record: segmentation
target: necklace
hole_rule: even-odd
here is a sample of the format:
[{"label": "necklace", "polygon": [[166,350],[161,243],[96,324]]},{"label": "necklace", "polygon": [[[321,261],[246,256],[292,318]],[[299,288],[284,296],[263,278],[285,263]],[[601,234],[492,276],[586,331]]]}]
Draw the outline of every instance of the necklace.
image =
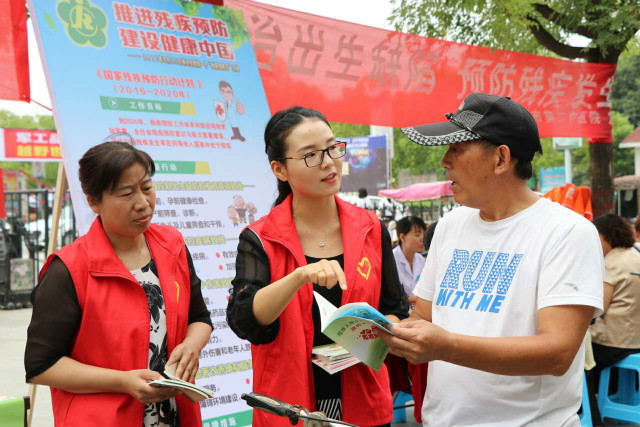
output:
[{"label": "necklace", "polygon": [[323,239],[318,242],[318,244],[321,250],[324,250],[326,244],[325,243],[325,242],[327,239],[331,230],[330,228],[329,230]]},{"label": "necklace", "polygon": [[[318,245],[321,250],[325,250],[323,249],[325,248],[327,239],[332,230],[332,225],[333,227],[334,223],[331,223],[326,234],[325,234],[324,238],[318,241]],[[292,215],[295,220],[296,217],[295,213],[293,213],[292,211]],[[338,220],[339,222],[339,217]]]},{"label": "necklace", "polygon": [[[144,242],[145,244],[140,248],[138,256],[138,265],[140,262],[140,260],[144,251],[145,248],[148,248],[148,243],[145,236],[143,234]],[[149,253],[151,253],[150,251],[149,249]]]}]

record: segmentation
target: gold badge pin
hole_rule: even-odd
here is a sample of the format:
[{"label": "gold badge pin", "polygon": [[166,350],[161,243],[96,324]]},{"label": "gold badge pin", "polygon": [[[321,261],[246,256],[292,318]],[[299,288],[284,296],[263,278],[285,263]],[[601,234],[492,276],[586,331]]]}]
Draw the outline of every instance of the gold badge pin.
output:
[{"label": "gold badge pin", "polygon": [[371,270],[371,266],[370,262],[367,257],[363,257],[359,263],[358,262],[357,269],[358,273],[367,280],[368,280]]}]

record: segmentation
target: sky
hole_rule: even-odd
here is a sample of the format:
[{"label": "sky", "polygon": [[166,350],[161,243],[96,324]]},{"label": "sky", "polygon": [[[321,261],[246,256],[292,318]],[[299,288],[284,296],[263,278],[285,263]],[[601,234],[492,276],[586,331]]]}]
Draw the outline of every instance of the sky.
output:
[{"label": "sky", "polygon": [[[286,8],[369,26],[391,30],[392,28],[386,20],[391,15],[392,7],[390,0],[317,0],[311,1],[289,0],[266,0],[259,2]],[[28,37],[31,93],[31,98],[44,105],[51,107],[51,103],[33,29],[30,21],[28,22],[29,33]],[[18,101],[0,101],[0,108],[18,115],[27,115],[50,114],[48,110],[35,104]]]}]

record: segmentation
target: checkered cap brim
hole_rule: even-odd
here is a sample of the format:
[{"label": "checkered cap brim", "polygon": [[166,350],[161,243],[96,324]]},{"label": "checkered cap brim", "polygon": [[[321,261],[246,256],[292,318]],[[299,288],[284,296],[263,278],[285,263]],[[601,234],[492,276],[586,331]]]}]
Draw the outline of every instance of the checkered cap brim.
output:
[{"label": "checkered cap brim", "polygon": [[451,122],[442,122],[433,124],[411,127],[401,128],[402,132],[412,141],[418,144],[426,146],[437,146],[448,145],[468,141],[472,141],[482,139],[480,135],[462,128]]}]

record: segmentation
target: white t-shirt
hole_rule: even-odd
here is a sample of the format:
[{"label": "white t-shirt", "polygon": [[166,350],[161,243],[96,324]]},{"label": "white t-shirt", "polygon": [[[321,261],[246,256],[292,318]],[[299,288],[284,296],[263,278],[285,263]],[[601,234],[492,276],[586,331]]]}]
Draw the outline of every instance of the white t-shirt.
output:
[{"label": "white t-shirt", "polygon": [[421,254],[417,253],[414,254],[413,264],[411,268],[404,254],[400,245],[393,249],[393,253],[395,260],[400,281],[407,295],[411,295],[422,272],[425,264],[425,259]]},{"label": "white t-shirt", "polygon": [[[425,266],[414,292],[418,297],[432,301],[432,322],[454,333],[482,337],[536,336],[538,309],[559,305],[586,305],[596,307],[595,317],[602,313],[604,261],[598,233],[590,222],[567,208],[543,198],[528,208],[504,220],[489,223],[482,220],[477,209],[462,207],[453,210],[438,223]],[[583,344],[568,371],[564,376],[509,376],[493,374],[440,361],[430,362],[422,418],[425,426],[548,427],[580,427],[576,413],[580,406],[585,355]]]}]

